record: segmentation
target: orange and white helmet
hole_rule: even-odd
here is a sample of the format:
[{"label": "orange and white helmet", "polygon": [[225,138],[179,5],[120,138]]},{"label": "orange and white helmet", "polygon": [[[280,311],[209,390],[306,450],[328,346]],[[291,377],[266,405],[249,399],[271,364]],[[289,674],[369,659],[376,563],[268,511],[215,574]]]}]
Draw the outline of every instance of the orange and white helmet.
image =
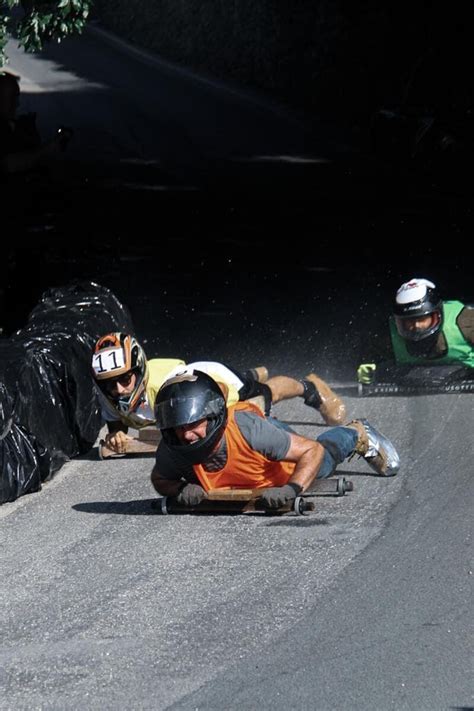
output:
[{"label": "orange and white helmet", "polygon": [[[92,361],[92,366],[94,378],[102,393],[114,408],[124,415],[134,412],[141,401],[144,394],[147,382],[148,372],[146,357],[142,347],[133,336],[118,332],[114,332],[102,336],[95,345]],[[132,374],[136,374],[136,382],[132,392],[115,398],[111,396],[110,391],[111,380],[116,381],[126,381]],[[124,386],[128,382],[122,382]]]}]

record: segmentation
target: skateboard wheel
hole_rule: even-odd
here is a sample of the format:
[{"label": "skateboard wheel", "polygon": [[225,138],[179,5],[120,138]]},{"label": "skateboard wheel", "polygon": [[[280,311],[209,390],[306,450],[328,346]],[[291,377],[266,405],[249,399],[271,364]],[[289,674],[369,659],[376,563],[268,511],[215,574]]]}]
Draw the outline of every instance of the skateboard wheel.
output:
[{"label": "skateboard wheel", "polygon": [[304,498],[300,496],[295,498],[293,506],[293,511],[298,515],[307,515],[309,511],[314,510],[314,505],[309,502],[306,502]]},{"label": "skateboard wheel", "polygon": [[347,480],[343,477],[337,480],[337,495],[342,496],[348,491],[352,491],[353,489],[353,485],[352,481]]}]

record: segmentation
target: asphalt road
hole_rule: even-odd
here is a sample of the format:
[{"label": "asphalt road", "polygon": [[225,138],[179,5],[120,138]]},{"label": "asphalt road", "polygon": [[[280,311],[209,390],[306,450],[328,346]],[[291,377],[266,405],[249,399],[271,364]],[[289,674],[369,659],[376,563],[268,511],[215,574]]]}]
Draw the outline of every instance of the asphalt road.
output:
[{"label": "asphalt road", "polygon": [[[98,461],[95,453],[69,464],[40,492],[1,507],[3,581],[2,585],[1,708],[124,708],[229,709],[246,708],[389,709],[444,709],[470,705],[472,649],[470,515],[472,507],[472,453],[468,444],[472,422],[471,396],[444,395],[412,398],[347,400],[350,415],[365,414],[393,439],[401,453],[402,469],[395,479],[378,479],[362,460],[345,463],[340,473],[354,481],[354,491],[339,498],[317,498],[315,514],[268,519],[262,515],[209,517],[159,516],[151,510],[150,459]],[[314,437],[322,431],[312,412],[298,402],[276,406],[275,413]]]},{"label": "asphalt road", "polygon": [[[328,256],[318,270],[250,269],[234,268],[206,281],[216,262],[207,254],[178,274],[140,252],[111,263],[98,255],[91,261],[104,282],[128,305],[148,354],[192,359],[213,358],[241,367],[266,364],[272,371],[302,376],[314,370],[345,391],[349,418],[366,416],[393,440],[401,455],[402,469],[395,479],[378,479],[361,459],[345,463],[339,473],[354,482],[354,491],[341,498],[317,498],[315,513],[307,517],[163,517],[151,510],[150,458],[98,462],[96,452],[67,464],[41,492],[0,507],[3,541],[2,568],[8,572],[2,585],[2,703],[4,708],[194,708],[442,709],[470,705],[471,605],[472,395],[360,398],[343,384],[351,379],[370,339],[383,333],[391,293],[380,275],[332,267]],[[307,435],[316,436],[324,430],[317,414],[298,401],[276,405],[274,413]]]},{"label": "asphalt road", "polygon": [[165,62],[155,56],[123,43],[93,26],[80,38],[72,38],[62,45],[50,45],[39,55],[25,55],[12,40],[7,46],[11,70],[21,76],[22,97],[20,111],[37,111],[38,126],[46,140],[61,123],[74,127],[76,134],[67,152],[70,158],[103,161],[120,159],[125,162],[140,162],[156,165],[184,178],[197,177],[212,163],[223,159],[277,161],[279,157],[324,162],[332,154],[349,150],[349,138],[343,145],[340,134],[335,142],[330,135],[336,132],[322,123],[317,141],[310,121],[266,97],[201,76]]},{"label": "asphalt road", "polygon": [[[318,498],[316,512],[308,517],[164,517],[151,510],[150,458],[99,462],[95,452],[67,464],[41,492],[0,507],[2,544],[0,704],[1,709],[257,709],[445,709],[472,706],[472,561],[470,545],[472,497],[472,396],[451,394],[422,397],[347,399],[349,417],[366,416],[392,439],[401,453],[402,469],[395,479],[377,479],[363,461],[346,462],[339,472],[354,481],[354,491],[338,499]],[[111,288],[129,307],[148,354],[198,359],[215,358],[242,367],[265,364],[273,371],[302,376],[313,369],[334,384],[353,380],[356,366],[384,330],[393,291],[403,279],[419,274],[439,280],[450,296],[473,300],[468,260],[419,248],[402,250],[408,238],[446,228],[444,239],[455,243],[467,224],[450,195],[440,216],[436,192],[420,201],[405,193],[379,203],[375,175],[337,207],[337,195],[287,204],[279,192],[275,205],[260,199],[250,205],[238,192],[223,204],[209,203],[204,193],[165,204],[144,188],[148,178],[155,189],[167,177],[174,186],[198,185],[212,162],[265,154],[301,156],[308,144],[280,112],[266,110],[238,97],[206,84],[204,105],[197,107],[197,84],[185,91],[156,66],[144,65],[88,36],[75,53],[52,47],[40,60],[15,54],[12,69],[22,73],[46,127],[81,119],[76,152],[84,135],[102,159],[150,160],[157,170],[141,181],[141,191],[155,197],[131,202],[157,218],[147,238],[143,215],[130,212],[127,169],[120,173],[121,191],[97,194],[108,208],[93,222],[83,203],[61,211],[61,220],[50,219],[53,247],[46,247],[44,219],[36,250],[28,247],[32,279],[38,289],[76,277],[93,278]],[[274,413],[312,437],[323,431],[316,414],[299,401],[277,405]],[[26,307],[35,294],[20,277],[12,287]],[[368,234],[394,245],[390,257],[382,258]],[[286,228],[288,247],[276,250],[273,239],[277,226]],[[298,168],[298,187],[309,176]],[[304,155],[320,158],[314,144]],[[150,84],[156,87],[155,101],[150,104]],[[209,125],[209,114],[226,118]],[[25,261],[20,261],[16,275],[25,274]],[[166,229],[158,208],[166,208]],[[228,137],[241,126],[233,143]]]}]

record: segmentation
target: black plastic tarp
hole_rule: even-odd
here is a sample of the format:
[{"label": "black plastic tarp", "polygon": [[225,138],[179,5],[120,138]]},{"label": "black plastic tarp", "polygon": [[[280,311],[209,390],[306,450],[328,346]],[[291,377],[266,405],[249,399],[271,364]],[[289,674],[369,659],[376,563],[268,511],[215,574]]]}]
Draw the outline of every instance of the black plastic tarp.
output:
[{"label": "black plastic tarp", "polygon": [[26,326],[9,339],[0,340],[0,504],[41,488],[41,482],[49,478],[70,458],[88,451],[95,442],[101,426],[100,410],[91,373],[91,358],[93,346],[98,337],[110,331],[134,332],[129,312],[110,290],[92,282],[76,282],[67,286],[46,291],[30,315]]}]

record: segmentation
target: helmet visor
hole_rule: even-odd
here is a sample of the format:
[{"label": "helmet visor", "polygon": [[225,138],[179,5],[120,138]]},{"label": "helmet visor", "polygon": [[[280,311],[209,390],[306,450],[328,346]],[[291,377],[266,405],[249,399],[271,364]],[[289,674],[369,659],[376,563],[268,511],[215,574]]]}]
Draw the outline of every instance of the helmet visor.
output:
[{"label": "helmet visor", "polygon": [[395,320],[398,332],[403,339],[414,341],[419,341],[433,334],[439,329],[441,322],[441,314],[438,310],[427,314],[416,316],[395,316]]},{"label": "helmet visor", "polygon": [[168,400],[156,404],[155,409],[155,414],[156,424],[159,429],[171,429],[198,421],[204,418],[219,416],[222,412],[222,397],[218,397],[215,393],[208,391],[195,397],[173,397]]}]

